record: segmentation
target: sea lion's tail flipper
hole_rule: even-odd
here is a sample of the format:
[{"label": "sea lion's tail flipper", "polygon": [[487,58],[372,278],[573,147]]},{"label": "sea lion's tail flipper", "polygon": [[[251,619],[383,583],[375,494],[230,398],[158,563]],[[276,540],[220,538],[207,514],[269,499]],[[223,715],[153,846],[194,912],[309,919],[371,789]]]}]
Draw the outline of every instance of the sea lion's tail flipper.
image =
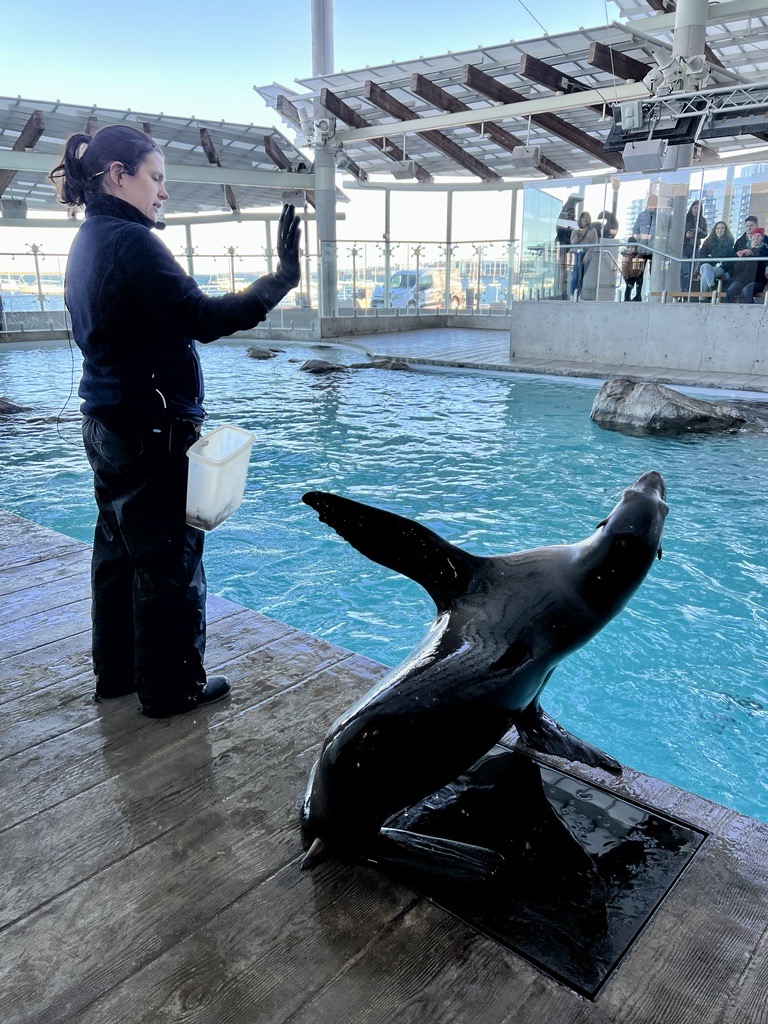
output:
[{"label": "sea lion's tail flipper", "polygon": [[445,610],[455,598],[465,593],[474,574],[483,560],[451,544],[429,529],[412,520],[372,506],[326,492],[313,491],[304,494],[302,500],[318,512],[319,518],[368,558],[410,578],[425,588],[435,602],[439,611]]},{"label": "sea lion's tail flipper", "polygon": [[534,750],[603,769],[615,774],[621,774],[622,768],[620,763],[604,752],[572,735],[543,711],[538,703],[534,701],[518,718],[515,723],[520,739],[524,745]]},{"label": "sea lion's tail flipper", "polygon": [[433,879],[437,877],[447,880],[469,882],[487,881],[498,873],[504,862],[503,855],[494,850],[457,841],[385,827],[380,830],[374,845],[367,852],[370,859],[387,866],[402,868],[408,873],[424,874]]}]

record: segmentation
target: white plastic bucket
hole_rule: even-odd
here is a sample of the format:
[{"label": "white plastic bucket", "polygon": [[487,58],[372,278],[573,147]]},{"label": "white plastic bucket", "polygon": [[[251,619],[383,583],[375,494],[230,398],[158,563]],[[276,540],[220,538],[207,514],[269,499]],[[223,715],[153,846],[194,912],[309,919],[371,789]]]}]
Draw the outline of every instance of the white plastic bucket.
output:
[{"label": "white plastic bucket", "polygon": [[211,531],[230,516],[242,503],[251,448],[255,440],[255,434],[237,426],[225,424],[216,428],[193,444],[187,451],[189,462],[186,515],[186,524],[205,531]]}]

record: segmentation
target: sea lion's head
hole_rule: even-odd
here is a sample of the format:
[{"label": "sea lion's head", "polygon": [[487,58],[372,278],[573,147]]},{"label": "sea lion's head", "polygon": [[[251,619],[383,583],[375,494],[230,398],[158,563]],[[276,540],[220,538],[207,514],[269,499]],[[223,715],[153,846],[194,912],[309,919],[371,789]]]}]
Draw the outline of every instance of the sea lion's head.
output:
[{"label": "sea lion's head", "polygon": [[661,558],[661,536],[669,508],[666,502],[666,486],[662,475],[654,470],[643,474],[624,490],[620,500],[608,517],[597,526],[602,529],[604,538],[610,538],[619,549],[624,548],[642,559],[644,555],[650,555],[649,563],[655,555]]}]

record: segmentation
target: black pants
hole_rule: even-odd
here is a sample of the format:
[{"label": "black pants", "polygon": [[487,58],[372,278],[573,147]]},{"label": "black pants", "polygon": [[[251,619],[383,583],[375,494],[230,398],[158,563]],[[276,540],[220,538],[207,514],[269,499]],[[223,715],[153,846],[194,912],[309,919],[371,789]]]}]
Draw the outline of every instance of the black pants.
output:
[{"label": "black pants", "polygon": [[[641,301],[641,294],[643,283],[644,275],[624,278],[625,288],[624,297],[624,301]],[[634,287],[636,293],[632,299],[632,291]]]},{"label": "black pants", "polygon": [[185,524],[188,448],[198,438],[199,428],[187,421],[172,421],[159,430],[125,427],[118,432],[87,416],[83,423],[84,448],[93,471],[98,512],[92,559],[92,648],[94,673],[103,687],[122,686],[133,681],[142,704],[158,704],[198,692],[206,682],[204,667],[206,579],[202,562],[204,533]]}]

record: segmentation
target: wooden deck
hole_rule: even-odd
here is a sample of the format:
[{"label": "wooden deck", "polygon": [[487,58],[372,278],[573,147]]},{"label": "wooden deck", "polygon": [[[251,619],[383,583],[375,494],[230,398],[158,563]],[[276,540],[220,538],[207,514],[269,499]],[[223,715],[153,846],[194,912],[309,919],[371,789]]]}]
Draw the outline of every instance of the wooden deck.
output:
[{"label": "wooden deck", "polygon": [[[226,671],[234,681],[232,701],[165,722],[145,720],[131,697],[96,706],[90,703],[88,547],[0,511],[1,829],[0,1014],[2,1024],[186,1022],[197,1024],[507,1024],[513,1022],[559,1024],[765,1024],[768,1018],[768,827],[627,769],[615,790],[705,828],[711,836],[594,1002],[589,1001],[398,884],[370,869],[328,863],[302,874],[296,808],[326,725],[384,670],[372,662],[220,599],[210,600],[209,668]],[[606,782],[599,772],[583,771],[583,777]]]}]

